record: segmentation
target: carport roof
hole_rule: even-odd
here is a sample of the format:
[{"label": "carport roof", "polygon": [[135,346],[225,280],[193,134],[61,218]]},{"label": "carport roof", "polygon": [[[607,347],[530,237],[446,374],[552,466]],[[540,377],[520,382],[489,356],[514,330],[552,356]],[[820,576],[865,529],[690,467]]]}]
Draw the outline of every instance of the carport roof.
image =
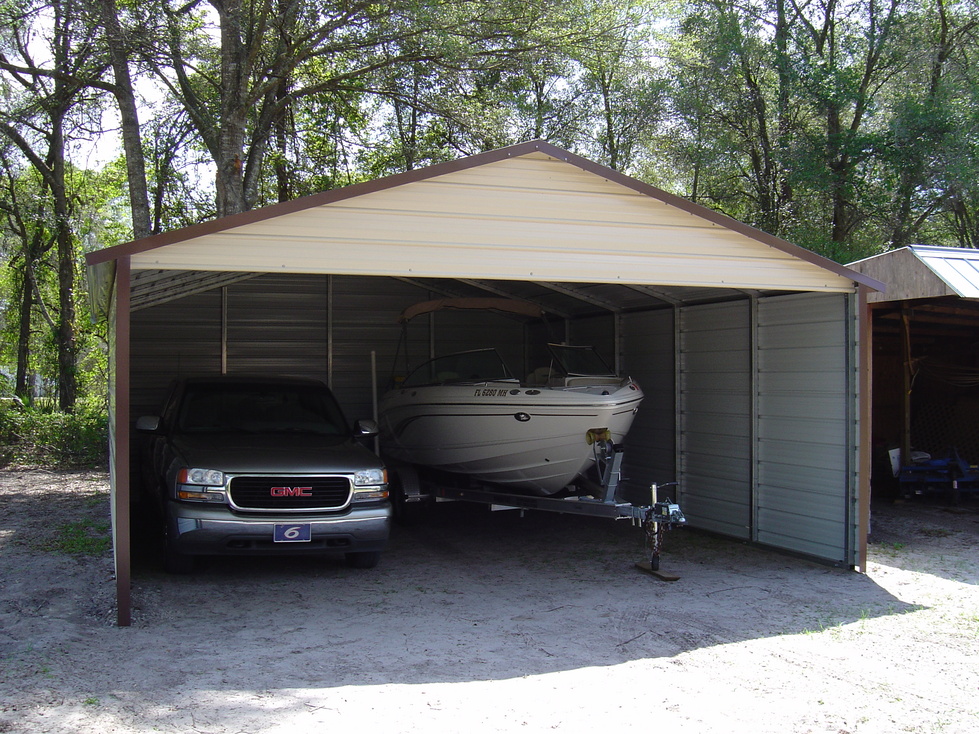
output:
[{"label": "carport roof", "polygon": [[616,284],[672,304],[702,300],[704,289],[849,292],[859,283],[880,290],[880,282],[771,235],[541,141],[533,141],[194,225],[88,254],[93,299],[106,303],[115,261],[128,256],[133,274],[134,309],[263,273],[312,273],[383,276],[416,279],[454,279],[493,293],[492,282],[543,284],[579,295],[583,284]]}]

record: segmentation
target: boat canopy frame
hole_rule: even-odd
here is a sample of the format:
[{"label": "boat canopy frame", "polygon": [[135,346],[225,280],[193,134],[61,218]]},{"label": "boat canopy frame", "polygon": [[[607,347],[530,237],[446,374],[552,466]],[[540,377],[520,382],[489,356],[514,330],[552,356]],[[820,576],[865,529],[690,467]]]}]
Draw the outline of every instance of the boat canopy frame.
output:
[{"label": "boat canopy frame", "polygon": [[444,309],[494,310],[506,313],[512,313],[531,318],[545,318],[545,312],[543,308],[531,302],[514,299],[486,297],[462,297],[435,299],[416,303],[403,310],[398,319],[399,323],[404,324],[418,316]]}]

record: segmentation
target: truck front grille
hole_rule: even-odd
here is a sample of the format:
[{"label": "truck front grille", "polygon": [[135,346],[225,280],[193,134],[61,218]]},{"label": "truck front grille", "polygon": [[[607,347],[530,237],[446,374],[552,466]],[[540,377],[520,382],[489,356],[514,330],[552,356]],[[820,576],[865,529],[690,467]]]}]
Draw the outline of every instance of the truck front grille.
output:
[{"label": "truck front grille", "polygon": [[343,476],[275,476],[271,477],[244,476],[231,478],[230,495],[233,506],[243,510],[280,511],[302,511],[333,510],[345,507],[350,500],[351,488],[348,478]]}]

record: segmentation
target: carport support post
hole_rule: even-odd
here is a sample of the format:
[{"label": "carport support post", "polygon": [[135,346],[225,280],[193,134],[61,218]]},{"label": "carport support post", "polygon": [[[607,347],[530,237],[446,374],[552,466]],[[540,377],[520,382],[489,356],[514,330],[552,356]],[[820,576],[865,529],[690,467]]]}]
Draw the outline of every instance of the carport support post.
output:
[{"label": "carport support post", "polygon": [[131,626],[131,598],[130,435],[130,315],[131,262],[127,255],[116,260],[114,304],[114,318],[109,322],[115,337],[111,342],[112,379],[110,383],[111,453],[110,465],[111,479],[112,535],[115,566],[118,627]]},{"label": "carport support post", "polygon": [[857,510],[858,514],[857,549],[856,567],[862,573],[867,573],[867,544],[870,531],[870,510],[871,490],[870,481],[872,461],[872,317],[869,302],[870,289],[864,285],[859,285],[857,294],[858,312],[859,355],[858,390],[859,395],[858,412],[858,470],[857,487],[858,499]]}]

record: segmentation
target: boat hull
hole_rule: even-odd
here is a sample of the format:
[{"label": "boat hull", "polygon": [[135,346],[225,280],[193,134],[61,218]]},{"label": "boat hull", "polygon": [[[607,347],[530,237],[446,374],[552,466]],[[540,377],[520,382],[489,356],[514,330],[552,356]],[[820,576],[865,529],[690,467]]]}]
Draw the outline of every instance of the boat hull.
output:
[{"label": "boat hull", "polygon": [[560,491],[591,466],[595,459],[594,433],[608,431],[612,441],[620,444],[630,427],[644,394],[630,379],[611,385],[531,388],[509,381],[427,386],[391,391],[382,398],[379,409],[382,448],[386,457],[468,476],[512,490],[548,495]]}]

